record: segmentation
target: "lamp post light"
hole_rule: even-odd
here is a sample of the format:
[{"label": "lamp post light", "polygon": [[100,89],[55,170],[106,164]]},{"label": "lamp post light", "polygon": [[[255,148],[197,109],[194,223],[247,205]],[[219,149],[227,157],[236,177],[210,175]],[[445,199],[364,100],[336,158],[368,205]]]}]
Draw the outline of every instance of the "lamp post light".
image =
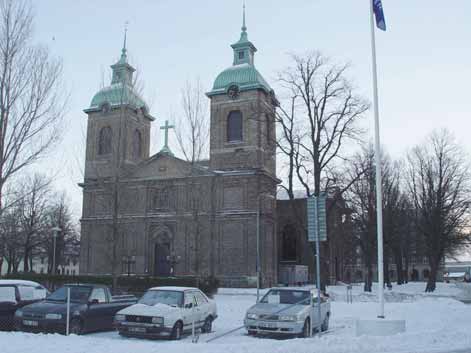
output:
[{"label": "lamp post light", "polygon": [[53,232],[53,259],[52,270],[52,274],[56,274],[56,240],[59,234],[62,230],[60,227],[54,227],[51,229]]},{"label": "lamp post light", "polygon": [[130,256],[131,255],[126,255],[122,257],[122,260],[123,264],[127,266],[127,273],[128,277],[130,277],[131,269],[131,265],[135,264],[136,262],[136,258],[134,255]]},{"label": "lamp post light", "polygon": [[259,302],[260,294],[260,283],[261,276],[260,241],[260,228],[261,206],[261,197],[266,197],[271,199],[275,199],[276,198],[272,195],[267,193],[260,193],[259,195],[258,193],[257,204],[257,210],[256,233],[256,263],[257,285],[257,303]]}]

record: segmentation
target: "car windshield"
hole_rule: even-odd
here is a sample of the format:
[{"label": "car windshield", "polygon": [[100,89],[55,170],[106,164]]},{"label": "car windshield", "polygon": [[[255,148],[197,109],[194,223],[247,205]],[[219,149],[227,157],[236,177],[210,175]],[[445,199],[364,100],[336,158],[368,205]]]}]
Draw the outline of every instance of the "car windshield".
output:
[{"label": "car windshield", "polygon": [[91,287],[79,286],[65,286],[57,290],[47,297],[47,300],[52,301],[67,301],[67,288],[70,288],[70,300],[73,302],[87,303],[91,291]]},{"label": "car windshield", "polygon": [[16,302],[16,298],[15,287],[13,286],[0,286],[0,302]]},{"label": "car windshield", "polygon": [[282,304],[291,304],[310,305],[310,291],[294,290],[280,290],[272,289],[262,298],[261,303]]},{"label": "car windshield", "polygon": [[141,298],[138,303],[148,305],[165,304],[172,306],[182,307],[183,303],[183,293],[178,291],[158,290],[149,290]]}]

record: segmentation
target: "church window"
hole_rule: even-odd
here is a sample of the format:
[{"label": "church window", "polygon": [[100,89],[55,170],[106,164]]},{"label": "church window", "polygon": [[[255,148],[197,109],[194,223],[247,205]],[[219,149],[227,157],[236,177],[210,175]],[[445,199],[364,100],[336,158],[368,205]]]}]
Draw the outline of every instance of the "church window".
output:
[{"label": "church window", "polygon": [[230,142],[242,141],[243,140],[242,131],[242,113],[239,111],[231,111],[227,119],[227,141]]},{"label": "church window", "polygon": [[239,59],[244,59],[244,56],[245,52],[243,51],[239,51]]},{"label": "church window", "polygon": [[102,128],[99,133],[98,150],[98,154],[100,155],[109,154],[111,153],[112,143],[112,132],[111,128],[108,126]]},{"label": "church window", "polygon": [[160,188],[162,189],[157,189],[154,191],[153,200],[153,208],[156,209],[168,209],[169,207],[169,195],[168,188]]},{"label": "church window", "polygon": [[270,145],[271,143],[271,126],[270,117],[267,113],[265,116],[266,132],[266,139],[267,145]]},{"label": "church window", "polygon": [[297,261],[297,235],[296,230],[294,226],[289,224],[284,227],[282,235],[282,261]]},{"label": "church window", "polygon": [[140,159],[142,156],[142,136],[140,131],[136,129],[134,132],[133,136],[132,149],[132,157],[135,159]]}]

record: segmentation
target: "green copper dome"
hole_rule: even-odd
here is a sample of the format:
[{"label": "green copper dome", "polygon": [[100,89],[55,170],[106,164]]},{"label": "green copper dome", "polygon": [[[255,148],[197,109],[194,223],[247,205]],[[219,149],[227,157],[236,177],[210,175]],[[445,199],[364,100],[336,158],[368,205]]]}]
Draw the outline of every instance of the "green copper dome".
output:
[{"label": "green copper dome", "polygon": [[257,50],[253,43],[249,41],[247,31],[245,20],[245,6],[244,4],[243,17],[243,21],[240,38],[237,42],[231,45],[233,49],[233,66],[230,67],[221,72],[217,77],[214,83],[211,91],[207,93],[209,97],[220,94],[225,94],[231,86],[236,85],[240,91],[243,91],[257,89],[261,89],[270,94],[273,91],[266,81],[254,66],[254,55]]},{"label": "green copper dome", "polygon": [[142,98],[135,91],[132,86],[124,82],[118,82],[110,85],[102,89],[97,93],[96,93],[91,102],[89,109],[100,109],[104,104],[108,104],[112,107],[123,105],[128,105],[136,109],[144,108],[148,112],[148,107]]},{"label": "green copper dome", "polygon": [[252,89],[262,89],[269,93],[272,89],[255,67],[248,63],[242,63],[242,64],[231,66],[218,75],[214,83],[212,90],[207,95],[213,95],[222,93],[226,93],[228,88],[233,85],[237,85],[241,91]]}]

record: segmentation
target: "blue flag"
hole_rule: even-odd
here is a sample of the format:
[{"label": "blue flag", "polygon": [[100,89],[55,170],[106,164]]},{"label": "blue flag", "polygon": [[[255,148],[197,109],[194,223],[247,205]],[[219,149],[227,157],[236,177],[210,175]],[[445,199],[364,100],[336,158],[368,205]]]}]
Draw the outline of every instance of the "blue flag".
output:
[{"label": "blue flag", "polygon": [[381,0],[372,0],[373,2],[373,9],[375,16],[376,20],[376,24],[378,28],[384,31],[386,31],[386,24],[384,15],[383,8]]}]

